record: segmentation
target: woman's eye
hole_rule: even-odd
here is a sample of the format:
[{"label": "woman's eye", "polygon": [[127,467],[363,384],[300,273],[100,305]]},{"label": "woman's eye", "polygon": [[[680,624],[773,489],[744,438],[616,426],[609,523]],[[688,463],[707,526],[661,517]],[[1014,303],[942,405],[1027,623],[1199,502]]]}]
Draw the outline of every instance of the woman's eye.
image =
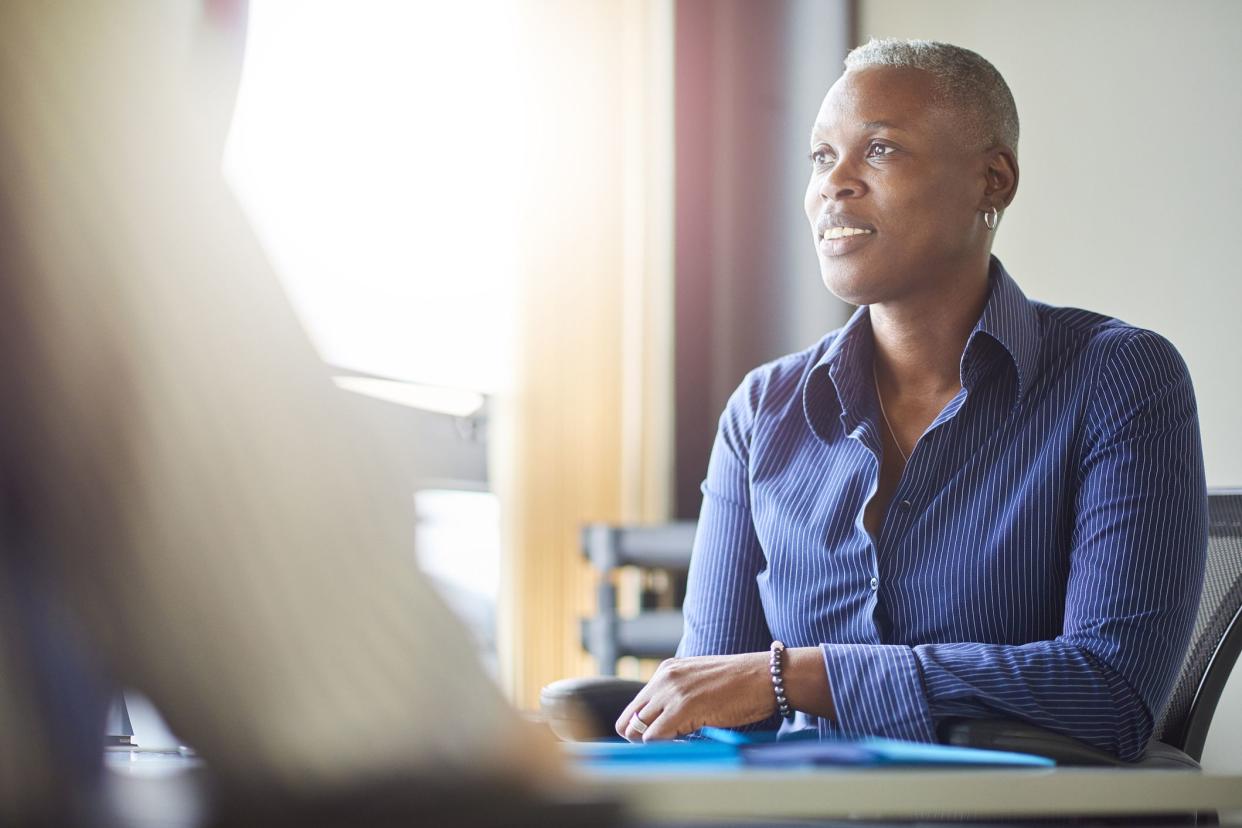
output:
[{"label": "woman's eye", "polygon": [[828,151],[824,149],[818,149],[811,152],[809,156],[810,159],[815,166],[823,166],[832,163],[832,157]]}]

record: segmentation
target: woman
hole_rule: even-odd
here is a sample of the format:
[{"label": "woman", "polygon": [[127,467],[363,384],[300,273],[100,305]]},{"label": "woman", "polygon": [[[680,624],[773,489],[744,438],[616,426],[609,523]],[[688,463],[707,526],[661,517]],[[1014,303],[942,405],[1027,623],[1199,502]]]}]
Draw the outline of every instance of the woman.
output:
[{"label": "woman", "polygon": [[678,658],[666,662],[619,718],[616,730],[630,740],[672,738],[706,725],[732,727],[787,718],[783,728],[933,741],[939,716],[1008,716],[1076,736],[1127,760],[1141,756],[1174,681],[1195,618],[1206,544],[1206,494],[1195,400],[1185,365],[1172,345],[1155,334],[1090,312],[1029,301],[990,252],[1001,215],[1017,193],[1018,117],[1008,86],[990,63],[968,49],[923,41],[872,41],[848,55],[845,74],[828,90],[812,132],[806,209],[827,289],[860,307],[848,323],[811,348],[751,371],[726,406],[708,470],[685,607],[686,627]]}]

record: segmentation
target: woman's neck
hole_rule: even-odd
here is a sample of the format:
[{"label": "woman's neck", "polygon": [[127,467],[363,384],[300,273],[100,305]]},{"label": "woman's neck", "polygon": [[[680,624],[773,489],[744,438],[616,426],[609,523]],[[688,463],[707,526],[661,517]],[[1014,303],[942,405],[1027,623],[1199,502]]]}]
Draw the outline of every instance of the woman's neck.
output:
[{"label": "woman's neck", "polygon": [[988,293],[988,281],[985,277],[962,280],[951,290],[941,289],[906,299],[870,305],[870,317],[875,343],[875,370],[888,392],[896,396],[914,395],[925,398],[955,392],[960,388],[960,359],[970,334],[982,313]]}]

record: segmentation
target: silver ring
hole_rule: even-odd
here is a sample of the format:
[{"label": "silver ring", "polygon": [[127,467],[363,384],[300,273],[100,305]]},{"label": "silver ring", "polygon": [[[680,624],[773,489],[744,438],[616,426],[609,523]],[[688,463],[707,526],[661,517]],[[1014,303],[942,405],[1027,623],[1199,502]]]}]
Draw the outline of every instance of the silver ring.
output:
[{"label": "silver ring", "polygon": [[649,726],[639,718],[639,714],[634,713],[630,721],[630,726],[640,735],[646,732]]}]

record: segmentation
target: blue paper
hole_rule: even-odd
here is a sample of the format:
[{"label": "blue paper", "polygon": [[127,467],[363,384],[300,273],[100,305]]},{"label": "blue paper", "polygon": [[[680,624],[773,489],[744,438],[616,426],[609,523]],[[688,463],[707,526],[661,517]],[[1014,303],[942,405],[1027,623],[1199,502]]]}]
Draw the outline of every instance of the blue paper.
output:
[{"label": "blue paper", "polygon": [[877,764],[874,753],[864,748],[857,742],[838,740],[812,741],[799,740],[794,742],[755,746],[744,750],[743,759],[746,764],[761,766],[795,766],[816,765],[867,766]]},{"label": "blue paper", "polygon": [[977,766],[1048,767],[1056,765],[1052,760],[1036,755],[877,738],[866,738],[858,740],[808,738],[793,738],[774,741],[771,733],[750,734],[706,727],[694,740],[634,743],[616,739],[592,742],[565,743],[563,747],[575,761],[594,767],[631,767],[654,764],[687,767],[752,765],[769,767],[786,766]]},{"label": "blue paper", "polygon": [[876,752],[883,762],[889,764],[929,764],[1012,765],[1046,767],[1055,766],[1055,761],[1046,757],[1023,753],[874,738],[863,740],[864,746]]},{"label": "blue paper", "polygon": [[626,764],[731,765],[740,764],[741,758],[737,746],[708,740],[674,741],[643,743],[610,740],[606,741],[566,743],[562,747],[576,760],[590,764]]},{"label": "blue paper", "polygon": [[743,760],[749,764],[767,765],[940,766],[999,766],[1048,767],[1056,765],[1052,759],[1028,754],[876,738],[867,738],[856,741],[844,740],[802,741],[742,747]]}]

